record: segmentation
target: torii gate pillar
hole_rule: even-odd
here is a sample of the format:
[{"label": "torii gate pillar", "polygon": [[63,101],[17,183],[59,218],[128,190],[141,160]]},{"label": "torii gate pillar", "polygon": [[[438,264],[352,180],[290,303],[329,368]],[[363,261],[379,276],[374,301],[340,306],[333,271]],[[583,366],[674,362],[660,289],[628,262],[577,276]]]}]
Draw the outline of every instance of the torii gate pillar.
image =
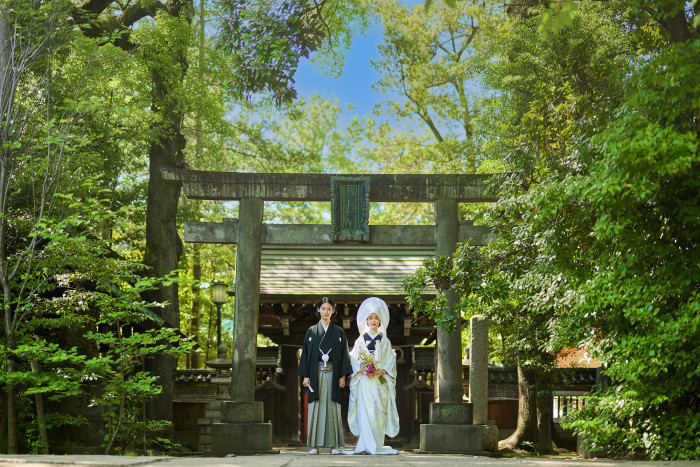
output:
[{"label": "torii gate pillar", "polygon": [[[437,342],[437,365],[435,375],[436,401],[430,405],[430,423],[420,425],[420,449],[416,452],[429,453],[466,453],[478,455],[492,455],[497,448],[493,441],[493,433],[496,428],[496,445],[498,440],[496,427],[486,425],[486,420],[473,420],[473,403],[464,403],[463,396],[461,357],[461,313],[457,306],[458,298],[453,289],[445,292],[448,309],[444,313],[453,315],[455,319],[455,328],[449,332],[438,327]],[[458,202],[454,199],[444,198],[435,200],[436,240],[436,256],[453,257],[459,238]],[[487,394],[487,378],[479,383],[484,385],[482,393]],[[487,347],[484,351],[484,359],[488,353]]]},{"label": "torii gate pillar", "polygon": [[[445,292],[449,308],[445,312],[456,316],[456,328],[449,332],[438,327],[437,350],[438,355],[436,373],[436,402],[443,404],[463,404],[462,374],[461,361],[461,322],[459,310],[455,309],[458,300],[454,291],[450,290]],[[437,199],[435,203],[436,237],[436,256],[452,257],[455,251],[458,240],[459,223],[458,218],[458,202],[453,199]],[[468,406],[463,409],[470,411]]]},{"label": "torii gate pillar", "polygon": [[236,253],[235,286],[235,302],[232,359],[232,379],[230,393],[231,400],[238,402],[255,400],[256,367],[256,348],[258,324],[261,261],[261,233],[263,217],[263,200],[259,198],[242,198],[239,204],[239,238]]},{"label": "torii gate pillar", "polygon": [[238,245],[236,255],[235,296],[235,306],[232,357],[232,374],[230,392],[230,400],[221,403],[221,423],[213,423],[211,429],[211,449],[213,454],[278,452],[272,450],[272,423],[264,423],[264,411],[263,402],[255,401],[256,363],[256,340],[258,325],[261,255],[261,233],[263,217],[263,199],[248,197],[240,199],[239,216]]}]

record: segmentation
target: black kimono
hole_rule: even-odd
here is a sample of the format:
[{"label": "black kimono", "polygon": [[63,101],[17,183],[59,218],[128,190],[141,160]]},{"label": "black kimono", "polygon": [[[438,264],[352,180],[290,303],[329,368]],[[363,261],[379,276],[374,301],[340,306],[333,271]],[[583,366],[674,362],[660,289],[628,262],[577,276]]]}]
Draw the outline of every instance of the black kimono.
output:
[{"label": "black kimono", "polygon": [[338,383],[341,376],[347,376],[352,374],[352,368],[350,360],[346,335],[342,328],[332,323],[328,325],[327,335],[323,337],[324,331],[323,326],[320,321],[315,325],[310,327],[305,336],[298,371],[298,375],[309,378],[311,387],[314,392],[308,392],[308,403],[315,402],[319,397],[318,366],[321,362],[319,345],[323,336],[322,348],[325,353],[332,347],[329,353],[329,363],[333,365],[333,388],[331,394],[331,399],[340,404],[342,399],[341,389]]}]

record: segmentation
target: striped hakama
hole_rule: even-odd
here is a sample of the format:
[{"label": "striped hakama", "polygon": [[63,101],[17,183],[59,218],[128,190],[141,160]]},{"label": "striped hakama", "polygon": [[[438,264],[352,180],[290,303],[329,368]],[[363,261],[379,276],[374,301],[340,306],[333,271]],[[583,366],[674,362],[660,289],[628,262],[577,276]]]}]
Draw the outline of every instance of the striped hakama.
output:
[{"label": "striped hakama", "polygon": [[[326,367],[321,362],[318,369],[319,373],[319,400],[309,403],[308,408],[307,433],[307,446],[316,447],[344,447],[343,429],[341,415],[341,405],[331,399],[333,380],[332,364],[328,363]],[[334,384],[339,384],[336,380]]]}]

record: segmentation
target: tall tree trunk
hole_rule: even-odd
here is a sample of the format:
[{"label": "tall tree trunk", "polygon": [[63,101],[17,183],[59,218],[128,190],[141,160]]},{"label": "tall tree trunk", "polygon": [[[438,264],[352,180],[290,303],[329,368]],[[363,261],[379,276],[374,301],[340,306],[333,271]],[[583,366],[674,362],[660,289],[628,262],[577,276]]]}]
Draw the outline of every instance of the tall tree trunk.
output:
[{"label": "tall tree trunk", "polygon": [[[153,111],[162,114],[163,128],[159,130],[157,140],[151,145],[149,153],[149,178],[146,215],[146,245],[144,261],[156,276],[163,276],[177,269],[183,246],[177,230],[177,214],[180,191],[180,186],[164,183],[159,172],[163,168],[185,168],[184,153],[186,141],[181,130],[184,117],[184,108],[178,97],[187,67],[187,43],[171,44],[172,63],[180,67],[181,74],[174,80],[167,70],[157,68],[151,69],[152,83]],[[150,374],[158,377],[163,389],[159,396],[147,404],[146,415],[151,420],[172,420],[172,404],[174,380],[177,360],[171,356],[162,354],[147,360],[146,367]],[[179,328],[180,320],[177,284],[167,285],[160,284],[156,290],[145,293],[143,299],[169,304],[158,310],[162,318],[175,328]],[[165,7],[166,11],[175,18],[192,17],[192,0],[168,0]]]},{"label": "tall tree trunk", "polygon": [[[16,415],[16,409],[14,391],[14,387],[8,387],[6,393],[7,421],[7,430],[8,454],[18,454],[17,422]],[[14,372],[14,367],[11,367],[8,363],[8,373]]]},{"label": "tall tree trunk", "polygon": [[7,412],[7,394],[4,389],[0,389],[0,446],[6,443],[8,421]]},{"label": "tall tree trunk", "polygon": [[[6,387],[7,432],[8,454],[19,454],[18,442],[17,421],[16,404],[14,388],[12,384],[11,384]],[[6,341],[8,350],[14,350],[15,348],[14,335],[10,332],[6,332]],[[11,374],[15,372],[15,364],[14,357],[11,355],[7,362],[6,370],[7,374]],[[6,310],[6,314],[9,314],[9,310]]]},{"label": "tall tree trunk", "polygon": [[[199,331],[201,308],[201,293],[199,283],[202,277],[201,256],[201,244],[195,243],[192,247],[192,272],[194,283],[191,288],[192,296],[190,332],[195,344],[199,344]],[[199,5],[198,44],[199,48],[197,56],[197,76],[200,81],[204,79],[204,62],[205,58],[204,54],[205,36],[205,9],[204,0],[200,0]],[[195,118],[195,157],[198,161],[203,155],[203,131],[202,118],[198,108]],[[191,368],[201,368],[201,349],[194,348],[190,353]],[[195,213],[199,216],[200,208],[200,200],[195,200]]]},{"label": "tall tree trunk", "polygon": [[[12,301],[11,288],[8,278],[9,274],[8,266],[5,260],[7,254],[5,250],[8,223],[6,217],[8,201],[7,197],[9,172],[7,153],[8,149],[0,148],[4,152],[0,156],[0,280],[2,284],[3,296],[2,308],[3,318],[3,329],[6,343],[8,350],[14,349],[14,338],[11,321],[12,310],[10,305]],[[0,108],[3,124],[5,119],[9,119],[12,110],[16,85],[13,81],[15,77],[11,65],[13,52],[11,45],[12,26],[7,6],[4,2],[0,7]],[[14,391],[10,385],[4,393],[6,400],[2,408],[6,408],[7,414],[3,410],[3,419],[7,424],[8,453],[14,454],[18,451]],[[6,370],[8,374],[14,372],[14,362],[11,357],[7,363]]]},{"label": "tall tree trunk", "polygon": [[552,439],[552,427],[553,423],[552,408],[553,402],[551,390],[549,384],[545,387],[538,387],[537,392],[537,408],[539,453],[546,455],[554,453]]},{"label": "tall tree trunk", "polygon": [[[43,404],[43,397],[41,393],[35,393],[35,399],[37,418],[37,422],[39,426],[40,438],[43,445],[43,454],[49,454],[49,445],[46,427],[44,407]],[[33,373],[38,374],[39,370],[37,361],[33,358],[30,362],[31,368]]]},{"label": "tall tree trunk", "polygon": [[[213,307],[209,306],[208,320],[207,331],[206,345],[205,354],[205,360],[208,360],[209,358],[210,351],[213,346],[212,340],[213,338],[213,319],[214,321],[213,312]],[[213,358],[217,358],[218,348],[214,354]]]},{"label": "tall tree trunk", "polygon": [[511,450],[524,447],[522,443],[526,441],[534,443],[538,443],[537,402],[536,395],[534,390],[537,380],[535,371],[531,370],[525,370],[518,364],[518,381],[519,397],[517,426],[515,432],[508,438],[499,442],[499,450],[507,449]]},{"label": "tall tree trunk", "polygon": [[[193,280],[196,282],[192,285],[192,316],[190,324],[190,333],[195,343],[199,345],[199,331],[201,308],[201,293],[199,283],[202,277],[201,256],[200,252],[201,244],[193,244],[192,265]],[[196,369],[201,368],[201,349],[193,349],[191,353],[191,367]],[[197,205],[200,203],[197,200]]]}]

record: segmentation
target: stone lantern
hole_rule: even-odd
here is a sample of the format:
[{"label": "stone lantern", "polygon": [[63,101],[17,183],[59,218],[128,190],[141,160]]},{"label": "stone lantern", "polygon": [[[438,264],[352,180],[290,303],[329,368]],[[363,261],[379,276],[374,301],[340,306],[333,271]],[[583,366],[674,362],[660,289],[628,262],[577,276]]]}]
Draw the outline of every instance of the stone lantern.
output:
[{"label": "stone lantern", "polygon": [[227,348],[224,344],[222,349],[221,334],[222,321],[221,314],[221,309],[224,303],[226,303],[227,297],[227,284],[218,280],[212,282],[210,289],[212,302],[217,306],[217,354],[218,358],[226,358]]}]

